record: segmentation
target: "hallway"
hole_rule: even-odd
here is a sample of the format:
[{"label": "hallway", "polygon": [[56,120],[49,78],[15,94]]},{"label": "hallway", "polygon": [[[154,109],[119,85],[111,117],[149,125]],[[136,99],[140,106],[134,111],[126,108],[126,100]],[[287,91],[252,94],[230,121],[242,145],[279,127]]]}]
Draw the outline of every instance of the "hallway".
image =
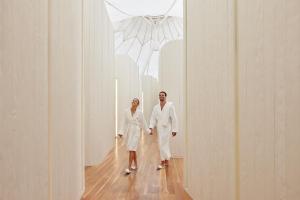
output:
[{"label": "hallway", "polygon": [[86,190],[83,196],[82,200],[105,199],[123,199],[134,200],[141,199],[146,200],[150,199],[187,200],[191,199],[187,193],[183,190],[183,159],[172,159],[168,168],[158,171],[155,169],[159,160],[159,155],[156,135],[151,136],[142,134],[138,152],[138,170],[128,176],[124,175],[124,170],[127,166],[128,160],[128,154],[124,142],[125,138],[117,139],[115,148],[111,151],[100,165],[90,167],[86,167]]},{"label": "hallway", "polygon": [[[123,200],[147,199],[242,200],[300,200],[300,0],[223,0],[21,0],[0,0],[0,200]],[[156,137],[147,135],[142,136],[138,152],[139,170],[127,177],[123,174],[128,158],[124,139],[116,139],[122,120],[122,113],[137,96],[141,101],[140,107],[148,123],[153,108],[158,102],[159,91],[167,91],[167,101],[174,102],[179,124],[178,134],[171,143],[172,156],[184,159],[172,159],[168,169],[155,171],[159,160]]]}]

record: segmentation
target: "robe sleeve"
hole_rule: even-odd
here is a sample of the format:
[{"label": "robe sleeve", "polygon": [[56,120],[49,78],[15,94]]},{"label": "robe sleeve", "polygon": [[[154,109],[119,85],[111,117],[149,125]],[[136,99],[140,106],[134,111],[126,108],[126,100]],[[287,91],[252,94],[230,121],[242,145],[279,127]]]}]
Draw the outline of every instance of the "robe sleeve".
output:
[{"label": "robe sleeve", "polygon": [[176,114],[174,105],[172,104],[170,107],[170,115],[172,127],[172,132],[176,132],[177,134],[178,130],[178,122]]},{"label": "robe sleeve", "polygon": [[141,127],[146,133],[150,134],[151,132],[151,130],[149,129],[143,113],[141,111],[140,113],[140,121]]},{"label": "robe sleeve", "polygon": [[127,130],[128,126],[127,113],[125,109],[123,116],[121,124],[121,128],[118,133],[120,135],[124,135],[124,134]]},{"label": "robe sleeve", "polygon": [[150,120],[150,124],[149,128],[150,128],[154,129],[152,128],[156,127],[156,118],[155,111],[155,107],[154,107],[152,112]]}]

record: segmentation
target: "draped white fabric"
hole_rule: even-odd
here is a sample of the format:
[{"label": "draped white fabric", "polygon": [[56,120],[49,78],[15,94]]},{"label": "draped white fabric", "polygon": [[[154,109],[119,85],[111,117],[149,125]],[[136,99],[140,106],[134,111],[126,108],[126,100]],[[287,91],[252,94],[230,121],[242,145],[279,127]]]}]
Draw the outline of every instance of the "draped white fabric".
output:
[{"label": "draped white fabric", "polygon": [[183,17],[183,1],[181,0],[105,0],[107,7],[108,12],[112,21],[113,22],[120,21],[129,17],[138,16],[147,16],[145,15],[156,16],[163,15],[172,16]]},{"label": "draped white fabric", "polygon": [[163,1],[155,0],[107,0],[106,3],[108,12],[113,23],[115,34],[115,43],[116,53],[121,55],[128,54],[139,67],[140,74],[143,74],[158,78],[159,56],[159,52],[162,46],[168,42],[174,40],[183,39],[183,21],[182,17],[183,7],[182,9],[183,4],[182,0],[167,0]]}]

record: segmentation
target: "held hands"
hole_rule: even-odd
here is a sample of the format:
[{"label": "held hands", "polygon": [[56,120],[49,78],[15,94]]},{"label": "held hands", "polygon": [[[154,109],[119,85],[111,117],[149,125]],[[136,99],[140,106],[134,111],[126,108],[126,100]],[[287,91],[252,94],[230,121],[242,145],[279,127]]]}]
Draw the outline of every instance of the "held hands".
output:
[{"label": "held hands", "polygon": [[118,137],[121,138],[122,138],[123,134],[122,133],[118,133]]}]

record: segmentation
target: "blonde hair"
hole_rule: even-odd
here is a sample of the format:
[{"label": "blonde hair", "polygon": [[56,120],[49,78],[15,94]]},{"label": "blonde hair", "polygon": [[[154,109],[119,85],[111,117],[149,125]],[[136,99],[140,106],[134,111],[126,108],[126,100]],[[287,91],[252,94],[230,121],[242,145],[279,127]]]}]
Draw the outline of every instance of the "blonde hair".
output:
[{"label": "blonde hair", "polygon": [[131,101],[137,100],[138,102],[138,106],[140,103],[140,102],[138,98],[133,98],[133,100]]}]

